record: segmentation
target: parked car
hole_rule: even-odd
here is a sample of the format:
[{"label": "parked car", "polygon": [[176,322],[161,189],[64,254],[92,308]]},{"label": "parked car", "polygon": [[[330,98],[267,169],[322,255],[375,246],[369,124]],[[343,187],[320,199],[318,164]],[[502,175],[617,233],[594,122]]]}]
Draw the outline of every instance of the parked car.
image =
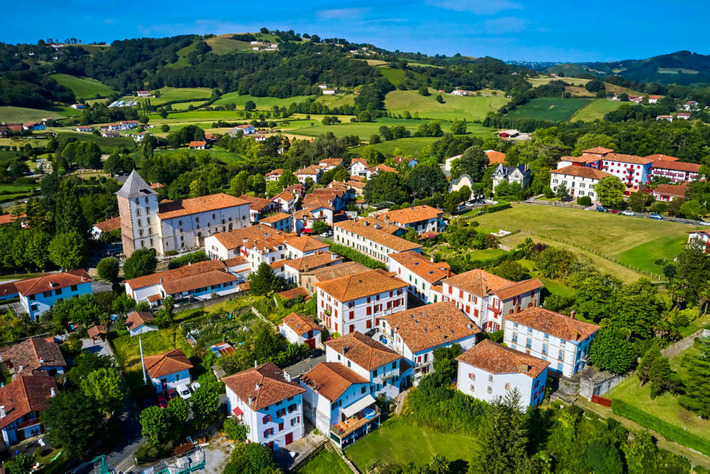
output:
[{"label": "parked car", "polygon": [[196,392],[197,389],[201,386],[199,382],[193,382],[190,386],[190,391],[191,389],[192,393]]},{"label": "parked car", "polygon": [[177,391],[174,389],[168,389],[166,392],[168,400],[170,400],[177,397],[178,395]]},{"label": "parked car", "polygon": [[309,357],[311,358],[315,358],[319,357],[323,354],[323,350],[321,349],[314,349],[311,353]]},{"label": "parked car", "polygon": [[596,209],[596,211],[601,212],[610,212],[607,209],[602,206],[597,206]]},{"label": "parked car", "polygon": [[625,211],[623,211],[622,214],[626,216],[633,216],[635,215],[634,212],[627,210]]},{"label": "parked car", "polygon": [[610,209],[608,212],[615,214],[620,214],[620,211],[619,211],[615,209]]},{"label": "parked car", "polygon": [[660,214],[656,213],[651,213],[649,217],[652,219],[661,221],[663,218]]},{"label": "parked car", "polygon": [[181,398],[185,400],[189,399],[192,395],[192,393],[186,384],[180,384],[182,385],[178,385],[176,389],[178,394]]},{"label": "parked car", "polygon": [[165,394],[160,394],[158,397],[158,406],[161,408],[166,408],[168,404],[168,399]]}]

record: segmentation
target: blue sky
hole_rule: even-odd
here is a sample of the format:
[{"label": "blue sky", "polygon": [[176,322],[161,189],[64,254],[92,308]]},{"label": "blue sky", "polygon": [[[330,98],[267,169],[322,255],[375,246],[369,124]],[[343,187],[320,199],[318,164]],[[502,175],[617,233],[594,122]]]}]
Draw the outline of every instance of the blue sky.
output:
[{"label": "blue sky", "polygon": [[7,1],[0,12],[0,42],[35,42],[41,38],[78,38],[84,42],[101,41],[147,36],[158,37],[188,33],[213,34],[255,31],[262,27],[317,34],[323,37],[343,37],[353,42],[368,42],[387,49],[449,55],[457,53],[470,56],[492,56],[506,60],[599,61],[646,57],[682,50],[710,54],[704,23],[710,12],[710,3],[706,0],[687,0],[679,3],[657,0],[598,0],[594,1],[526,0],[369,0],[336,2],[323,0],[261,1],[174,0],[161,2],[128,0],[36,0],[32,2]]}]

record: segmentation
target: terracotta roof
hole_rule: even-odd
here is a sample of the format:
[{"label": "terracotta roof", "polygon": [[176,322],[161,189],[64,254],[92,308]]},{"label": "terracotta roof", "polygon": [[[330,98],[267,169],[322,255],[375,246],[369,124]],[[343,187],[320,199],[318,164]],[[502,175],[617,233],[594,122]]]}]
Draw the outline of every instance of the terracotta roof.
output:
[{"label": "terracotta roof", "polygon": [[243,246],[248,247],[260,240],[271,239],[282,243],[286,238],[294,236],[296,234],[285,233],[262,224],[255,225],[235,230],[229,232],[217,233],[212,236],[218,240],[227,250],[231,250],[239,248]]},{"label": "terracotta roof", "polygon": [[282,324],[288,327],[300,336],[312,330],[321,330],[321,328],[313,319],[306,315],[294,312],[285,317],[282,321]]},{"label": "terracotta roof", "polygon": [[402,233],[406,233],[407,229],[394,224],[395,223],[387,223],[379,219],[379,216],[369,216],[365,217],[358,217],[357,222],[361,224],[366,224],[370,226],[379,226],[379,230],[386,232],[392,235],[394,235],[399,232]]},{"label": "terracotta roof", "polygon": [[15,284],[15,282],[10,282],[6,283],[0,284],[0,297],[5,297],[18,294],[18,290]]},{"label": "terracotta roof", "polygon": [[284,201],[289,202],[296,199],[296,196],[290,191],[284,191],[274,197],[274,201],[276,199],[280,199]]},{"label": "terracotta roof", "polygon": [[106,335],[108,333],[107,332],[106,328],[102,325],[93,325],[93,326],[89,328],[87,332],[89,337],[91,338],[95,338],[102,335]]},{"label": "terracotta roof", "polygon": [[573,165],[549,171],[552,174],[558,174],[592,179],[596,180],[600,180],[606,177],[612,176],[612,174],[592,168],[581,166],[574,166]]},{"label": "terracotta roof", "polygon": [[504,288],[497,289],[495,293],[502,302],[516,296],[524,294],[544,287],[544,284],[538,279],[534,278],[534,279],[525,280],[518,282],[516,282]]},{"label": "terracotta roof", "polygon": [[539,307],[531,307],[520,312],[504,316],[504,319],[542,332],[569,341],[581,341],[592,335],[599,330],[600,326],[585,322]]},{"label": "terracotta roof", "polygon": [[161,354],[145,357],[144,360],[146,369],[151,378],[157,378],[172,374],[193,368],[194,367],[181,349],[174,349],[174,350]]},{"label": "terracotta roof", "polygon": [[415,353],[441,345],[453,343],[459,340],[473,336],[480,333],[480,329],[460,310],[456,307],[456,303],[450,301],[426,305],[386,316],[385,320],[394,329],[411,351]]},{"label": "terracotta roof", "polygon": [[103,232],[109,232],[120,229],[120,217],[115,217],[110,219],[94,224],[94,226]]},{"label": "terracotta roof", "polygon": [[309,252],[322,249],[328,249],[330,245],[314,238],[309,236],[302,236],[288,239],[284,241],[285,244],[299,251],[304,252]]},{"label": "terracotta roof", "polygon": [[226,266],[229,267],[237,266],[247,264],[249,264],[249,261],[245,258],[240,255],[235,257],[234,257],[223,261]]},{"label": "terracotta roof", "polygon": [[164,281],[162,285],[166,294],[170,295],[187,291],[210,287],[214,285],[220,285],[238,281],[238,277],[222,269],[188,276],[183,278],[169,281]]},{"label": "terracotta roof", "polygon": [[701,229],[699,230],[687,231],[687,233],[692,234],[703,234],[709,237],[710,237],[710,230],[705,229]]},{"label": "terracotta roof", "polygon": [[294,173],[296,176],[301,175],[318,175],[321,173],[321,169],[316,165],[312,165],[305,168],[299,170]]},{"label": "terracotta roof", "polygon": [[189,148],[198,147],[204,147],[208,144],[207,143],[206,141],[191,141],[189,144]]},{"label": "terracotta roof", "polygon": [[278,168],[280,169],[276,169],[266,174],[265,176],[280,176],[283,172],[285,170]]},{"label": "terracotta roof", "polygon": [[415,274],[432,284],[440,281],[453,275],[448,264],[444,262],[435,263],[426,257],[416,252],[402,252],[389,255],[390,259],[395,261]]},{"label": "terracotta roof", "polygon": [[33,337],[12,345],[0,348],[0,358],[3,363],[11,365],[12,370],[19,375],[32,375],[36,373],[44,373],[37,370],[44,367],[66,367],[67,365],[64,359],[58,344],[41,337]]},{"label": "terracotta roof", "polygon": [[344,160],[337,158],[328,158],[326,159],[320,160],[318,164],[322,165],[333,166],[338,166],[342,164]]},{"label": "terracotta roof", "polygon": [[615,153],[611,153],[603,157],[604,160],[635,164],[640,164],[644,165],[653,162],[653,160],[649,158],[643,158],[635,155],[621,154]]},{"label": "terracotta roof", "polygon": [[679,161],[679,158],[667,155],[661,154],[653,154],[655,155],[650,155],[645,158],[647,158],[651,159],[654,161]]},{"label": "terracotta roof", "polygon": [[349,301],[380,293],[397,289],[406,288],[408,284],[392,276],[384,270],[378,269],[324,281],[320,281],[315,285],[337,300],[343,302]]},{"label": "terracotta roof", "polygon": [[295,288],[277,293],[281,298],[289,300],[297,298],[299,296],[303,296],[305,300],[310,299],[310,295],[308,293],[304,288],[300,287]]},{"label": "terracotta roof", "polygon": [[47,291],[55,290],[85,283],[91,283],[93,280],[85,270],[73,270],[65,272],[49,274],[34,278],[14,282],[20,294],[26,296],[38,294]]},{"label": "terracotta roof", "polygon": [[354,363],[368,371],[371,371],[402,358],[402,356],[393,350],[359,332],[355,331],[344,336],[326,341],[325,345],[339,353]]},{"label": "terracotta roof", "polygon": [[534,378],[541,374],[551,363],[512,349],[487,339],[485,339],[470,349],[459,356],[457,360],[464,363],[478,368],[492,374],[518,373],[522,373]]},{"label": "terracotta roof", "polygon": [[325,281],[350,275],[371,271],[370,268],[358,262],[344,262],[344,263],[322,268],[311,270],[308,273],[312,275],[320,281]]},{"label": "terracotta roof", "polygon": [[151,302],[159,301],[162,299],[162,295],[160,294],[154,294],[147,297],[148,301]]},{"label": "terracotta roof", "polygon": [[250,210],[254,210],[260,212],[268,206],[273,204],[273,200],[269,199],[246,195],[242,195],[239,199],[248,202]]},{"label": "terracotta roof", "polygon": [[513,282],[480,269],[475,269],[464,273],[459,274],[444,280],[442,282],[458,289],[460,289],[481,297],[495,292],[500,289],[505,288],[513,284]]},{"label": "terracotta roof", "polygon": [[125,281],[133,290],[146,287],[160,284],[162,279],[163,283],[182,279],[190,276],[197,275],[220,269],[226,268],[225,263],[219,260],[208,260],[187,265],[174,269],[143,276]]},{"label": "terracotta roof", "polygon": [[275,223],[291,217],[291,215],[285,213],[279,212],[278,212],[267,217],[266,217],[259,220],[260,223],[269,224]]},{"label": "terracotta roof", "polygon": [[679,171],[699,173],[701,165],[692,163],[677,161],[665,160],[661,159],[659,160],[653,160],[653,168],[657,168],[673,170]]},{"label": "terracotta roof", "polygon": [[351,162],[351,166],[357,163],[359,163],[364,165],[367,167],[369,167],[369,165],[365,159],[363,158],[353,158]]},{"label": "terracotta roof", "polygon": [[322,362],[301,377],[301,381],[332,402],[336,400],[350,387],[354,384],[368,384],[367,380],[341,364],[332,362]]},{"label": "terracotta roof", "polygon": [[236,394],[239,399],[248,404],[252,410],[257,411],[294,396],[304,393],[305,389],[301,387],[295,382],[288,382],[285,378],[283,371],[272,362],[268,362],[256,367],[248,369],[222,379],[226,386]]},{"label": "terracotta roof", "polygon": [[674,185],[668,184],[661,184],[657,185],[653,192],[655,194],[684,197],[688,191],[688,187],[686,183]]},{"label": "terracotta roof", "polygon": [[0,430],[4,428],[25,416],[33,412],[42,412],[48,407],[48,399],[52,397],[52,390],[56,394],[58,390],[56,383],[53,377],[44,375],[36,376],[21,376],[8,384],[0,387],[0,402],[3,406],[5,411],[5,417],[0,418]]},{"label": "terracotta roof", "polygon": [[600,161],[602,159],[597,156],[591,155],[584,155],[579,157],[571,156],[565,156],[561,157],[559,161],[565,161],[567,162],[584,164]]},{"label": "terracotta roof", "polygon": [[488,151],[486,151],[486,155],[488,156],[489,162],[490,165],[499,164],[504,164],[506,159],[506,154],[498,151],[492,150]]},{"label": "terracotta roof", "polygon": [[222,209],[248,204],[246,201],[223,193],[216,194],[193,198],[186,199],[179,201],[164,201],[159,204],[159,218],[163,220]]},{"label": "terracotta roof", "polygon": [[614,152],[614,150],[605,148],[606,147],[596,147],[585,150],[583,150],[583,153],[596,154],[600,154],[602,155]]},{"label": "terracotta roof", "polygon": [[443,216],[444,212],[427,205],[421,205],[387,212],[379,215],[378,218],[382,220],[395,223],[399,223],[401,225],[411,224],[431,219],[436,219]]},{"label": "terracotta roof", "polygon": [[152,313],[148,312],[138,312],[134,311],[127,315],[125,323],[129,330],[134,330],[143,325],[154,321],[154,317]]},{"label": "terracotta roof", "polygon": [[374,242],[390,249],[396,252],[408,251],[422,248],[421,246],[390,234],[391,233],[378,229],[371,225],[366,225],[358,221],[348,220],[334,223],[334,227],[339,227],[344,230],[363,237]]},{"label": "terracotta roof", "polygon": [[[3,225],[11,223],[17,220],[17,216],[16,216],[12,214],[6,214],[4,215],[0,215],[0,225]],[[20,215],[21,218],[25,218],[26,216],[24,213]]]},{"label": "terracotta roof", "polygon": [[329,251],[317,251],[316,253],[298,259],[288,260],[284,261],[284,264],[300,272],[323,267],[323,266],[336,265],[342,262],[343,258]]},{"label": "terracotta roof", "polygon": [[309,194],[304,199],[302,204],[304,208],[311,210],[315,210],[321,208],[332,208],[332,204],[336,196],[334,195],[328,196]]},{"label": "terracotta roof", "polygon": [[[156,183],[151,183],[150,186],[153,189],[159,189],[164,188],[164,185],[158,182],[154,182]],[[146,133],[148,132],[144,132],[142,133]]]}]

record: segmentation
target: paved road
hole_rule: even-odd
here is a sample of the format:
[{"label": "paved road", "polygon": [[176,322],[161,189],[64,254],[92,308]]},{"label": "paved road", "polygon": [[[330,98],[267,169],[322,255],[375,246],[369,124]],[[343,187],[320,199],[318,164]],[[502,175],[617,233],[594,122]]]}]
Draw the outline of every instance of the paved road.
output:
[{"label": "paved road", "polygon": [[[107,461],[109,468],[114,469],[117,474],[125,474],[138,471],[134,470],[135,464],[133,454],[136,449],[144,442],[141,432],[140,422],[131,415],[126,420],[121,422],[124,438],[124,443],[119,449],[107,454]],[[135,417],[139,414],[134,413]]]}]

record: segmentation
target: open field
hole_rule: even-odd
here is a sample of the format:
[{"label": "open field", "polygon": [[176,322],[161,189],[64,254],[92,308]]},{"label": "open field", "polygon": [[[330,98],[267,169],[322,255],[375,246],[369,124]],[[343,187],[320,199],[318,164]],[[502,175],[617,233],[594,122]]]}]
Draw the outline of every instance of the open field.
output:
[{"label": "open field", "polygon": [[[421,123],[425,123],[429,121],[382,118],[374,122],[349,122],[345,119],[341,118],[342,123],[334,125],[323,126],[319,120],[301,121],[291,121],[288,128],[284,127],[285,132],[290,134],[316,137],[327,132],[332,132],[336,137],[340,137],[352,135],[357,135],[363,140],[368,140],[373,135],[379,133],[379,128],[384,125],[389,126],[400,125],[404,126],[413,133]],[[441,126],[445,133],[450,128],[450,124],[442,122]]]},{"label": "open field", "polygon": [[554,78],[550,76],[541,76],[536,78],[528,78],[527,81],[531,83],[533,87],[537,87],[541,85],[547,84],[553,81],[559,80],[564,82],[573,86],[583,86],[587,84],[591,79],[585,79],[569,77],[562,77]]},{"label": "open field", "polygon": [[88,99],[93,99],[99,97],[107,97],[116,92],[113,89],[97,80],[90,78],[79,77],[65,74],[53,74],[52,77],[60,84],[72,90],[77,100]]},{"label": "open field", "polygon": [[293,103],[299,103],[304,101],[311,96],[296,96],[287,98],[265,97],[256,97],[249,95],[240,95],[236,92],[233,92],[222,95],[218,100],[212,104],[216,106],[221,105],[234,104],[238,107],[243,107],[247,101],[252,101],[256,104],[258,109],[271,109],[275,106],[286,107]]},{"label": "open field", "polygon": [[[159,97],[149,99],[152,105],[158,106],[169,102],[180,101],[186,101],[191,100],[193,104],[198,105],[203,103],[209,99],[212,94],[212,90],[208,88],[180,88],[164,87],[157,90],[151,91],[151,94],[157,92],[161,93]],[[139,98],[129,95],[122,98],[124,101],[133,100],[139,102],[149,100],[144,98]],[[172,108],[178,108],[179,105],[184,105],[186,109],[189,104],[174,104]]]},{"label": "open field", "polygon": [[237,51],[251,51],[251,46],[249,42],[235,40],[231,39],[232,35],[228,34],[226,35],[221,35],[206,39],[205,42],[212,48],[212,52],[219,55],[231,53]]},{"label": "open field", "polygon": [[335,453],[323,449],[311,459],[296,472],[300,474],[351,474],[351,471],[342,459]]},{"label": "open field", "polygon": [[595,99],[580,109],[572,116],[571,121],[592,121],[603,118],[606,113],[617,110],[624,102],[616,101],[599,98],[601,99]]},{"label": "open field", "polygon": [[378,70],[380,73],[394,85],[396,86],[406,77],[407,71],[400,69],[396,69],[388,67],[379,67]]},{"label": "open field", "polygon": [[512,118],[525,118],[551,121],[556,122],[569,120],[577,111],[589,103],[593,99],[573,98],[568,99],[552,98],[535,98],[511,111],[506,116]]},{"label": "open field", "polygon": [[343,95],[338,94],[334,95],[322,95],[317,98],[315,102],[321,103],[331,108],[345,106],[354,106],[354,101],[355,95],[351,94]]},{"label": "open field", "polygon": [[18,122],[22,123],[30,121],[39,121],[44,118],[54,117],[58,117],[59,113],[56,111],[51,111],[39,109],[11,106],[0,106],[0,122],[11,123]]},{"label": "open field", "polygon": [[445,456],[451,464],[452,472],[466,472],[466,464],[470,462],[475,452],[480,449],[475,439],[458,434],[442,433],[419,427],[403,417],[393,417],[385,422],[376,430],[359,440],[350,447],[346,448],[345,453],[361,472],[366,472],[377,460],[385,460],[390,463],[396,463],[403,466],[411,462],[421,466],[430,462],[433,456],[437,454]]},{"label": "open field", "polygon": [[[518,204],[511,209],[485,215],[475,218],[483,226],[500,228],[510,231],[521,231],[521,233],[502,239],[503,244],[513,246],[529,236],[536,240],[543,239],[555,245],[560,245],[556,240],[560,240],[577,252],[585,249],[602,254],[631,266],[658,274],[662,271],[662,266],[653,264],[656,260],[664,258],[672,260],[682,250],[682,244],[687,237],[686,232],[697,227],[676,223],[664,222],[597,212],[554,207]],[[618,269],[620,266],[608,261],[606,266],[612,265]],[[623,273],[611,272],[622,278]],[[593,257],[593,253],[585,252]]]},{"label": "open field", "polygon": [[63,131],[58,134],[61,135],[69,135],[85,141],[94,141],[99,145],[104,152],[108,151],[110,152],[120,148],[124,147],[130,150],[134,149],[136,147],[136,143],[132,138],[126,137],[105,137],[99,136],[89,133]]},{"label": "open field", "polygon": [[430,89],[431,95],[426,97],[421,95],[416,91],[402,91],[398,90],[388,93],[385,100],[385,107],[391,112],[398,114],[403,114],[408,111],[413,115],[417,114],[422,118],[427,118],[443,120],[451,120],[464,118],[469,121],[483,120],[488,112],[495,112],[508,101],[503,92],[498,90],[496,96],[479,97],[443,95],[444,103],[436,102],[437,91]]}]

